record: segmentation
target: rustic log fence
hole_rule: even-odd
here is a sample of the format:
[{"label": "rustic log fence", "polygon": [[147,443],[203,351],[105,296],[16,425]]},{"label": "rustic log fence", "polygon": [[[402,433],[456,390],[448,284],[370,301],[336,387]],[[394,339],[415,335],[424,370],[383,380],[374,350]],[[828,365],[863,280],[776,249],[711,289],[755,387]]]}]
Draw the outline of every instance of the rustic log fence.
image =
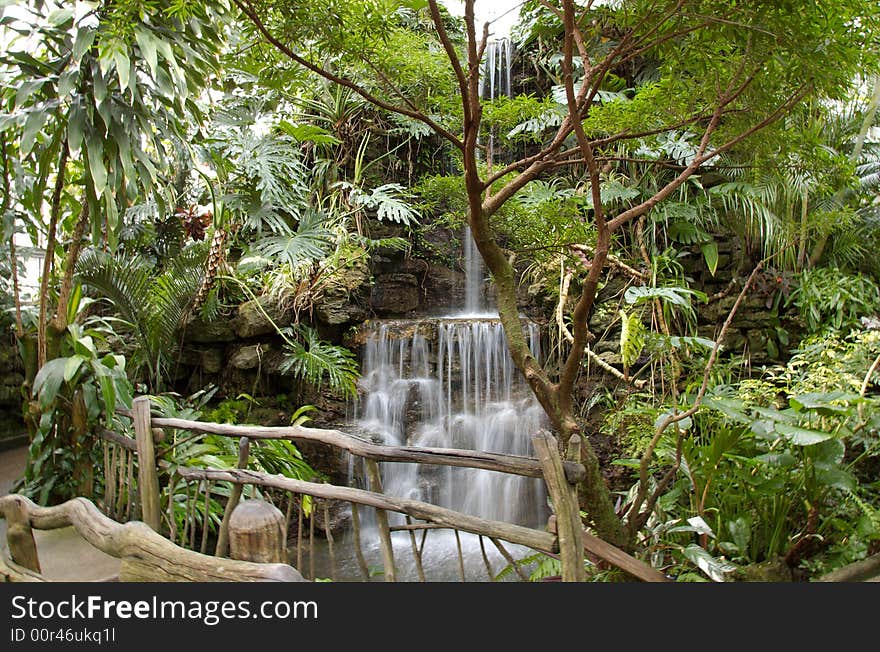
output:
[{"label": "rustic log fence", "polygon": [[[90,500],[80,497],[52,507],[40,507],[22,495],[10,494],[0,498],[0,516],[8,521],[7,548],[0,556],[0,581],[36,582],[49,581],[42,575],[37,547],[33,530],[50,530],[71,526],[88,542],[105,553],[121,560],[118,580],[125,582],[148,582],[279,581],[284,582],[305,581],[301,574],[287,563],[263,563],[242,559],[221,559],[192,551],[172,543],[142,522],[132,521],[122,524],[115,522],[101,512]],[[244,547],[242,557],[254,557],[252,549]]]},{"label": "rustic log fence", "polygon": [[[455,534],[461,579],[466,579],[460,532],[477,535],[489,579],[495,575],[487,555],[486,538],[522,580],[528,577],[503,543],[517,544],[559,558],[564,582],[584,580],[584,551],[627,572],[634,579],[655,582],[669,581],[660,571],[583,531],[575,488],[586,472],[578,460],[579,440],[569,442],[569,459],[561,459],[556,439],[545,431],[532,436],[538,458],[467,450],[379,445],[336,430],[297,426],[273,427],[220,424],[151,416],[149,397],[136,397],[132,410],[121,412],[132,419],[135,438],[107,431],[100,433],[105,453],[105,494],[100,504],[106,514],[118,520],[139,518],[155,532],[162,532],[164,521],[170,541],[200,554],[208,553],[209,530],[216,531],[215,558],[229,554],[229,525],[236,508],[247,489],[260,492],[284,514],[284,533],[289,531],[295,508],[297,538],[294,567],[310,579],[315,580],[315,515],[322,510],[332,573],[335,565],[334,540],[329,521],[329,501],[342,501],[350,504],[354,550],[362,577],[369,582],[370,573],[363,551],[361,508],[375,508],[385,581],[396,581],[398,575],[391,535],[396,531],[407,531],[418,578],[426,580],[422,560],[428,530],[449,529]],[[545,480],[555,511],[545,531],[484,519],[427,503],[388,495],[383,492],[378,462],[400,462],[474,468]],[[269,439],[316,442],[344,450],[363,460],[370,489],[310,482],[248,469],[251,442]],[[239,453],[236,468],[225,469],[173,466],[158,456],[156,444],[167,439],[166,429],[239,438]],[[230,487],[221,522],[212,524],[209,520],[209,501],[220,486]],[[184,483],[183,526],[178,532],[173,492],[179,480]],[[389,525],[387,512],[404,515],[406,525]],[[159,476],[166,478],[167,502],[163,514]],[[313,502],[305,534],[305,497]],[[303,557],[308,539],[308,570]]]}]

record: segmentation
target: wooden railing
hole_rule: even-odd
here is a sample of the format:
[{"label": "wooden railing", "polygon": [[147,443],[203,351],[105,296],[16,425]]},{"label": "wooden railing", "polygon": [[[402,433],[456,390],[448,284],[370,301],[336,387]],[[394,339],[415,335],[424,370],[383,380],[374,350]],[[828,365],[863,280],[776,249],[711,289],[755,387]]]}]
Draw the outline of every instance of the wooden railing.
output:
[{"label": "wooden railing", "polygon": [[[544,431],[532,436],[537,458],[455,449],[401,447],[378,445],[336,430],[301,427],[269,427],[219,424],[151,416],[149,398],[138,397],[130,413],[135,429],[135,439],[107,431],[101,434],[105,447],[105,476],[110,477],[103,503],[104,510],[119,516],[137,515],[156,532],[161,532],[164,516],[170,539],[203,553],[207,552],[209,523],[203,518],[199,528],[196,515],[215,483],[231,483],[231,490],[217,533],[214,555],[223,557],[228,553],[229,522],[246,486],[261,487],[269,498],[274,491],[287,494],[284,528],[290,528],[294,505],[297,509],[296,568],[314,580],[314,515],[309,520],[309,572],[303,568],[303,495],[321,500],[332,567],[334,539],[328,523],[327,501],[340,500],[350,503],[355,551],[364,580],[370,576],[361,548],[360,507],[375,508],[385,581],[396,581],[397,571],[391,539],[391,531],[408,531],[418,578],[425,579],[422,563],[424,536],[429,529],[448,528],[455,532],[463,581],[464,569],[459,532],[467,532],[490,541],[522,579],[527,576],[502,542],[524,546],[560,558],[563,581],[584,580],[584,553],[618,567],[636,579],[655,582],[668,581],[665,576],[643,562],[583,531],[575,488],[586,472],[579,460],[579,440],[571,441],[569,459],[561,459],[555,437]],[[477,517],[424,502],[383,494],[379,462],[415,463],[483,469],[545,480],[555,512],[546,530],[540,530]],[[346,451],[364,461],[369,490],[304,481],[247,469],[252,440],[285,439],[297,442],[317,442]],[[238,469],[174,467],[167,470],[168,463],[156,457],[156,443],[167,438],[165,428],[240,438]],[[173,519],[162,514],[159,474],[173,474],[187,483],[185,507],[187,517],[183,530],[176,533]],[[389,526],[387,512],[403,514],[407,525]],[[121,474],[127,479],[125,497],[118,490]],[[422,545],[418,545],[414,533],[422,531]],[[131,452],[136,452],[136,464],[132,464]],[[196,484],[190,497],[189,483]],[[138,478],[133,492],[131,479]],[[284,499],[276,501],[284,508]]]},{"label": "wooden railing", "polygon": [[121,560],[118,580],[125,582],[143,582],[280,581],[285,582],[304,581],[302,575],[290,565],[282,563],[266,563],[218,558],[191,551],[172,543],[141,522],[135,521],[119,524],[101,513],[90,500],[80,497],[52,507],[40,507],[22,495],[10,494],[0,498],[0,516],[7,521],[7,548],[0,557],[0,581],[47,581],[42,575],[39,556],[33,530],[51,530],[71,526],[90,544],[107,554]]}]

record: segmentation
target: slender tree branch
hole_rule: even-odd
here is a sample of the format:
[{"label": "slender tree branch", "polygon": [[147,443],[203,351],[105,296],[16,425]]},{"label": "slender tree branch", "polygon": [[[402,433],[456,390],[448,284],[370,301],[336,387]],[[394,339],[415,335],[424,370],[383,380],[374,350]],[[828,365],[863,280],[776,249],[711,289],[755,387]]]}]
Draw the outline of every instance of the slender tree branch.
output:
[{"label": "slender tree branch", "polygon": [[682,173],[647,200],[631,208],[617,216],[609,222],[609,228],[614,231],[624,224],[648,211],[671,194],[704,163],[718,156],[750,136],[776,121],[807,94],[810,87],[806,87],[796,93],[765,118],[713,150],[695,158]]},{"label": "slender tree branch", "polygon": [[[457,54],[443,23],[442,17],[436,0],[429,0],[430,11],[436,31],[454,71],[459,87],[459,91],[463,100],[468,96],[468,79],[462,67]],[[466,123],[470,118],[470,107],[468,102],[463,101]]]},{"label": "slender tree branch", "polygon": [[67,315],[68,311],[68,304],[72,289],[75,269],[82,247],[83,237],[87,227],[90,223],[90,211],[89,202],[84,197],[83,205],[72,235],[71,245],[67,250],[64,262],[64,274],[59,291],[56,309],[56,313],[51,322],[51,327],[56,334],[64,331],[68,325]]},{"label": "slender tree branch", "polygon": [[253,24],[268,42],[290,59],[309,70],[330,81],[352,90],[374,105],[394,113],[407,116],[423,123],[461,150],[463,146],[462,140],[432,119],[421,112],[394,105],[377,97],[359,85],[350,80],[330,72],[302,57],[281,41],[273,34],[263,22],[257,12],[247,0],[232,0],[239,9]]}]

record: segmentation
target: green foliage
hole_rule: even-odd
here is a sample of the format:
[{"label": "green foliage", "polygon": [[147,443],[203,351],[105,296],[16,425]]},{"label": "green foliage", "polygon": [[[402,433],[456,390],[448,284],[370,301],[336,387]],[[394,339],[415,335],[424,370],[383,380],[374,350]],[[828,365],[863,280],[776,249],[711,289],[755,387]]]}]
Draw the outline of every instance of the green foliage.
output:
[{"label": "green foliage", "polygon": [[[880,351],[878,332],[861,330],[845,338],[832,332],[806,340],[787,365],[767,370],[763,377],[710,389],[681,447],[680,477],[659,501],[645,534],[656,546],[657,554],[668,562],[687,559],[716,580],[718,567],[708,563],[746,565],[786,558],[793,567],[812,573],[825,572],[865,556],[879,536],[872,520],[877,509],[874,471],[880,451],[880,422],[877,411],[876,385],[877,373],[866,374]],[[700,517],[705,525],[699,551],[687,551],[688,540],[682,536],[682,522]],[[669,464],[676,458],[676,438],[667,431],[660,443],[659,456]],[[648,431],[647,418],[641,418],[641,431]]]},{"label": "green foliage", "polygon": [[467,200],[464,179],[460,176],[434,175],[423,177],[413,189],[419,198],[423,213],[430,214],[436,217],[447,214],[464,214],[467,208]]},{"label": "green foliage", "polygon": [[519,142],[542,142],[548,129],[558,127],[561,123],[565,113],[563,108],[551,97],[541,99],[525,94],[512,97],[503,96],[484,104],[483,125],[487,131],[497,135],[504,144],[511,144]]},{"label": "green foliage", "polygon": [[90,10],[76,16],[57,2],[38,2],[39,10],[4,18],[4,28],[10,39],[0,60],[4,113],[0,127],[8,146],[3,155],[12,157],[18,176],[30,178],[30,183],[18,184],[16,198],[34,220],[39,220],[48,179],[56,173],[62,146],[78,159],[84,196],[76,200],[89,203],[93,239],[115,243],[120,226],[120,206],[152,192],[161,206],[167,202],[162,171],[170,167],[172,143],[185,141],[183,115],[200,116],[194,98],[217,65],[217,52],[223,41],[219,28],[226,18],[224,4],[190,6],[184,17],[171,11],[172,0],[161,0],[123,9],[120,4],[107,11]]},{"label": "green foliage", "polygon": [[97,453],[93,433],[100,427],[115,428],[118,420],[114,411],[120,407],[131,408],[133,388],[126,374],[125,358],[120,355],[99,350],[99,346],[106,343],[103,330],[96,328],[84,328],[72,323],[65,334],[61,356],[51,360],[41,368],[34,379],[33,392],[40,409],[36,433],[30,443],[29,460],[21,492],[42,504],[69,499],[85,492],[89,495],[93,487]]},{"label": "green foliage", "polygon": [[843,330],[857,326],[860,318],[870,316],[880,311],[880,291],[874,281],[859,273],[849,274],[837,268],[808,268],[797,277],[797,284],[787,303],[796,305],[810,332],[815,333],[825,329]]},{"label": "green foliage", "polygon": [[295,328],[283,329],[287,340],[284,347],[285,357],[280,367],[280,371],[320,388],[326,382],[331,390],[347,398],[356,395],[356,383],[359,376],[358,364],[355,355],[344,347],[330,344],[322,340],[315,329],[304,325],[300,325]]},{"label": "green foliage", "polygon": [[120,257],[95,249],[88,250],[82,254],[77,266],[77,275],[81,282],[96,291],[113,305],[122,319],[120,323],[133,337],[136,346],[132,352],[132,374],[136,373],[142,365],[146,369],[151,385],[155,388],[161,385],[166,365],[174,358],[173,351],[178,333],[189,317],[193,298],[202,280],[205,251],[203,246],[197,245],[189,248],[170,262],[167,268],[157,273],[147,261],[139,257]]},{"label": "green foliage", "polygon": [[411,197],[406,189],[398,183],[392,183],[384,184],[373,189],[368,192],[346,183],[340,183],[340,188],[349,190],[348,199],[356,209],[375,211],[377,219],[381,221],[389,221],[406,225],[417,223],[418,219],[418,214],[407,201]]},{"label": "green foliage", "polygon": [[[195,514],[191,514],[187,508],[192,488],[173,472],[179,466],[201,468],[230,469],[236,467],[239,452],[237,438],[169,429],[168,435],[161,445],[159,453],[170,463],[168,482],[163,484],[161,499],[163,515],[172,514],[176,531],[181,532],[186,521],[191,518],[216,532],[222,519],[225,504],[232,487],[231,483],[220,482],[211,484],[207,512],[204,507],[204,499],[197,500],[192,504]],[[294,444],[287,440],[251,441],[248,468],[295,479],[313,481],[323,477],[309,465]],[[170,395],[157,395],[149,397],[158,416],[181,418],[191,420],[205,420],[211,415],[232,419],[231,423],[238,423],[243,405],[255,402],[250,397],[221,401],[213,410],[207,406],[217,389],[213,388],[198,393],[185,399]],[[249,486],[244,497],[260,498],[265,496],[257,486]],[[303,405],[297,413],[299,418],[314,407]]]},{"label": "green foliage", "polygon": [[620,312],[621,323],[620,346],[621,356],[624,368],[628,369],[637,361],[645,345],[645,327],[637,313],[627,314],[623,309]]}]

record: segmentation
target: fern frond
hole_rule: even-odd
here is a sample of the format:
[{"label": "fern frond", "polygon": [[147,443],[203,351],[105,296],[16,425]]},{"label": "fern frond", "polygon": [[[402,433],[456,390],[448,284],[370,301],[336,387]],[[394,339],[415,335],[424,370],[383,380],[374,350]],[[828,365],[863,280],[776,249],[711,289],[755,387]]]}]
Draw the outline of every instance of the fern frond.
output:
[{"label": "fern frond", "polygon": [[620,309],[621,325],[620,346],[622,361],[625,368],[632,366],[638,359],[645,345],[645,328],[638,314],[634,313],[630,315]]}]

